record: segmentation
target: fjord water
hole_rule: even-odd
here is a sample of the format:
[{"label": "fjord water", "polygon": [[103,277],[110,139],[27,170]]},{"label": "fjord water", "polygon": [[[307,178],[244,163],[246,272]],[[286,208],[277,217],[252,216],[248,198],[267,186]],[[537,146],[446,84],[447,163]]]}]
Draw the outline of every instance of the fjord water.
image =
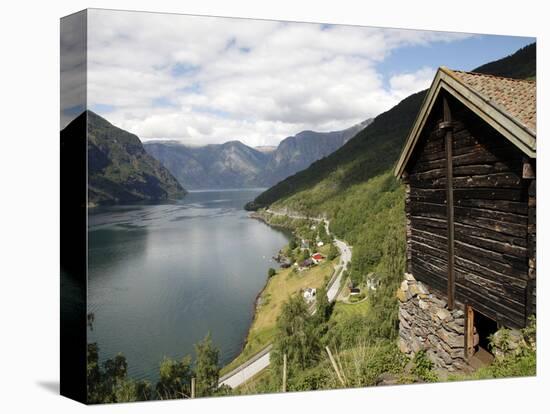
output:
[{"label": "fjord water", "polygon": [[220,349],[221,363],[227,363],[238,354],[252,320],[255,298],[265,284],[268,267],[274,267],[271,257],[288,241],[288,235],[248,217],[242,206],[257,196],[261,190],[193,191],[179,201],[171,204],[102,207],[90,211],[88,229],[89,274],[88,283],[88,312],[95,314],[93,329],[88,329],[88,342],[98,342],[101,360],[111,358],[120,352],[126,355],[130,377],[157,381],[159,364],[164,356],[180,358],[188,354],[194,356],[194,345],[210,332],[214,342]]}]

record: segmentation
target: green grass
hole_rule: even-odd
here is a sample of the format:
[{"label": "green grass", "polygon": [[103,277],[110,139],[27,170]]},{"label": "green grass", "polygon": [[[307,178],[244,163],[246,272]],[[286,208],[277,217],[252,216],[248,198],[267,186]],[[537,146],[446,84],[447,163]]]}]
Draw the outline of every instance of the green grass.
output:
[{"label": "green grass", "polygon": [[340,302],[336,303],[333,312],[330,319],[336,322],[358,315],[359,316],[366,316],[370,309],[370,305],[368,299],[361,302],[354,304],[348,304]]},{"label": "green grass", "polygon": [[335,258],[332,262],[327,261],[319,265],[298,273],[293,273],[291,268],[277,270],[276,275],[270,278],[266,286],[262,292],[261,297],[267,299],[264,304],[259,306],[257,310],[252,324],[247,337],[246,344],[242,352],[232,361],[221,370],[221,376],[242,364],[250,357],[256,354],[272,342],[276,334],[276,321],[281,312],[282,307],[291,295],[298,293],[302,289],[309,287],[318,289],[324,286],[332,274],[335,264],[339,261]]}]

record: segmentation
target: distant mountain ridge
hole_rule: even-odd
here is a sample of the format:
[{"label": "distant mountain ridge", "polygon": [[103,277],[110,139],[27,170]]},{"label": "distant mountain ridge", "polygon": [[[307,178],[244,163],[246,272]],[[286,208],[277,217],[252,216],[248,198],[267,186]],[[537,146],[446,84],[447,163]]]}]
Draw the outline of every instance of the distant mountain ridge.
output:
[{"label": "distant mountain ridge", "polygon": [[317,160],[327,156],[343,145],[372,121],[370,119],[341,131],[325,132],[303,131],[293,136],[285,138],[277,147],[250,147],[239,141],[230,141],[223,144],[213,144],[200,147],[187,146],[174,141],[151,141],[143,144],[149,154],[160,161],[187,189],[261,187],[270,186],[307,167]]},{"label": "distant mountain ridge", "polygon": [[[83,139],[87,140],[88,165],[88,206],[129,202],[152,201],[160,201],[183,196],[186,192],[180,184],[161,163],[146,153],[141,142],[137,136],[115,126],[100,116],[89,110],[80,115],[61,131],[61,141]],[[83,131],[87,130],[87,136]]]},{"label": "distant mountain ridge", "polygon": [[269,153],[261,152],[238,141],[230,141],[223,144],[214,144],[201,147],[194,147],[186,146],[174,141],[164,142],[158,141],[144,143],[145,150],[152,156],[161,162],[175,177],[189,189],[209,189],[252,187],[259,185],[257,180],[269,158]]},{"label": "distant mountain ridge", "polygon": [[347,142],[372,122],[372,119],[368,119],[342,131],[325,132],[303,131],[293,136],[285,138],[277,147],[265,169],[263,184],[270,186],[306,168],[314,162],[331,154]]}]

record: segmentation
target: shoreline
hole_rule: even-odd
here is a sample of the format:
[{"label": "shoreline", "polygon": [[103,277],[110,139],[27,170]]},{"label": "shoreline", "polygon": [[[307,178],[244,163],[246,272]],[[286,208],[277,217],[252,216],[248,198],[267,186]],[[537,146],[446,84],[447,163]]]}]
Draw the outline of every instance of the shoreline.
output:
[{"label": "shoreline", "polygon": [[[256,296],[253,303],[253,313],[251,321],[246,334],[242,342],[239,353],[230,361],[222,367],[220,368],[220,372],[230,365],[238,358],[242,355],[249,341],[249,336],[252,328],[256,319],[258,311],[258,302],[260,298],[266,289],[269,283],[270,277],[269,279],[266,274],[266,279],[263,286]],[[270,223],[266,217],[260,213],[256,212],[249,212],[248,217],[252,219],[258,220],[271,227],[275,229],[283,229],[287,231],[290,230],[294,236],[294,231],[292,231],[291,227],[281,225],[277,225]],[[226,373],[223,375],[227,375],[227,371]]]}]

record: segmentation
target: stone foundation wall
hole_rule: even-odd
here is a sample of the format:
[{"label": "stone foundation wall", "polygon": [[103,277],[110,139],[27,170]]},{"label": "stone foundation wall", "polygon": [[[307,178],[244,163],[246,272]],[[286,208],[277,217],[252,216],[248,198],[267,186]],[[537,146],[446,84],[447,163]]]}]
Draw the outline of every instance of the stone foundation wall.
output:
[{"label": "stone foundation wall", "polygon": [[[418,281],[410,274],[406,273],[405,278],[397,292],[397,296],[400,302],[399,311],[399,346],[402,352],[411,357],[421,350],[426,350],[427,357],[433,362],[436,368],[443,369],[451,372],[467,368],[468,364],[464,358],[464,326],[465,320],[463,311],[458,309],[448,311],[446,300],[438,297],[429,291],[425,285]],[[474,346],[478,343],[477,333],[474,337]]]}]

